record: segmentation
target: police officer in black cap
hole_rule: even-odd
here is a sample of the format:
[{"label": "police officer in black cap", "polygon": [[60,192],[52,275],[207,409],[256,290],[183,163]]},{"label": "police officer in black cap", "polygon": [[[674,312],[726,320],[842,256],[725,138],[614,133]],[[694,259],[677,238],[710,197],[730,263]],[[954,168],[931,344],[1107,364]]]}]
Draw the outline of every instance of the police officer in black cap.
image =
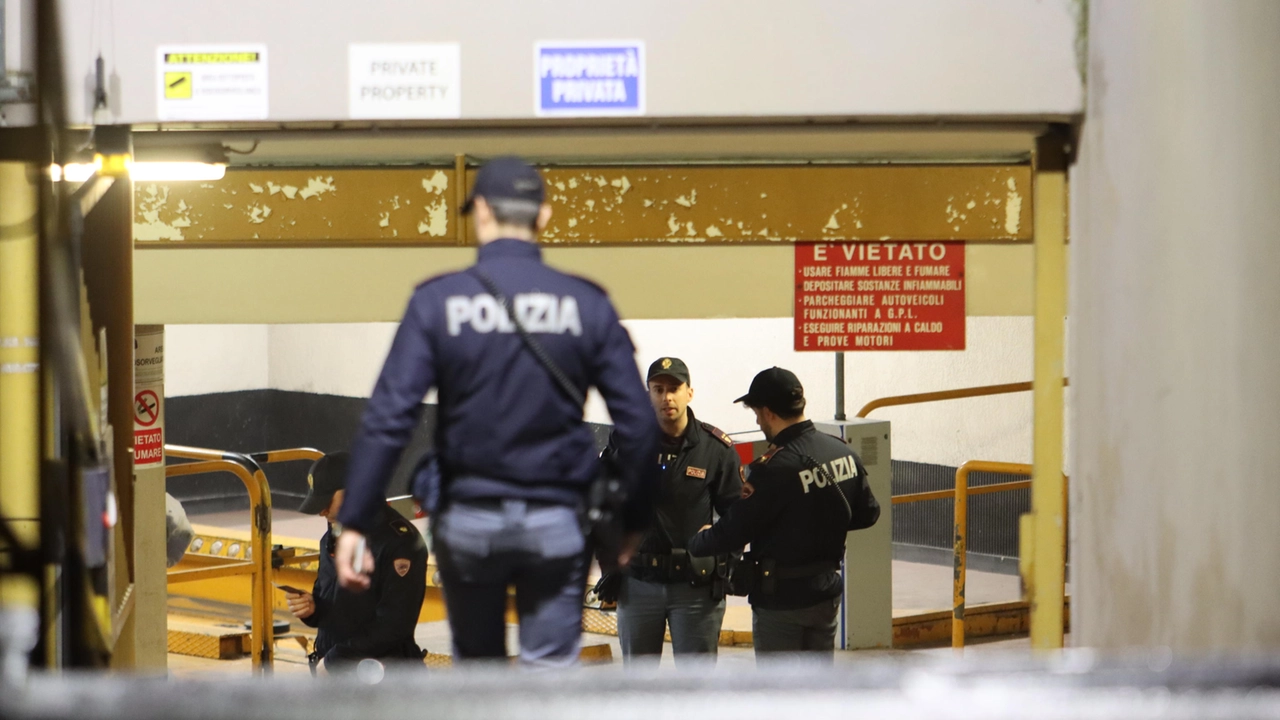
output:
[{"label": "police officer in black cap", "polygon": [[372,559],[371,586],[368,592],[355,593],[339,587],[333,559],[335,540],[342,532],[341,526],[332,522],[344,504],[348,456],[344,451],[327,454],[312,465],[308,477],[310,488],[298,511],[330,519],[330,528],[321,539],[318,576],[310,593],[285,592],[290,611],[307,625],[319,629],[310,659],[313,671],[321,664],[329,672],[349,669],[362,658],[421,660],[423,655],[413,639],[425,592],[427,549],[422,536],[415,527],[385,503],[378,508],[365,536]]},{"label": "police officer in black cap", "polygon": [[881,512],[867,481],[867,474],[856,454],[840,439],[818,432],[804,414],[806,404],[801,383],[792,372],[776,367],[757,373],[747,394],[736,400],[754,411],[758,424],[771,445],[768,451],[750,465],[746,473],[747,493],[714,526],[703,530],[688,542],[688,552],[698,557],[728,552],[750,542],[751,548],[743,565],[753,612],[753,643],[757,653],[814,652],[832,659],[842,585],[840,570],[847,532],[872,526]]},{"label": "police officer in black cap", "polygon": [[[657,463],[662,474],[652,523],[627,571],[617,580],[618,634],[625,663],[641,657],[661,657],[666,627],[670,627],[673,652],[678,661],[686,656],[715,655],[725,609],[724,586],[716,572],[716,558],[691,558],[684,547],[688,538],[726,511],[741,495],[740,462],[729,436],[714,426],[697,420],[689,404],[693,397],[689,369],[680,358],[664,357],[654,361],[647,371],[649,394],[662,434]],[[605,454],[614,454],[614,436]]]},{"label": "police officer in black cap", "polygon": [[345,528],[335,558],[340,581],[350,588],[368,587],[369,578],[355,569],[361,534],[372,530],[389,478],[421,414],[423,398],[433,386],[439,389],[435,449],[440,478],[440,507],[432,515],[434,541],[457,659],[505,658],[507,589],[514,584],[520,623],[520,661],[529,666],[553,667],[576,664],[581,636],[582,599],[589,557],[581,521],[587,490],[601,473],[593,434],[583,418],[584,395],[592,385],[601,392],[618,432],[620,479],[629,501],[619,514],[628,540],[618,553],[625,564],[651,516],[658,429],[635,363],[633,346],[603,288],[545,266],[535,237],[551,217],[539,172],[516,157],[491,160],[480,169],[463,212],[471,215],[479,248],[476,266],[424,282],[413,293],[353,443],[347,497],[339,517]]}]

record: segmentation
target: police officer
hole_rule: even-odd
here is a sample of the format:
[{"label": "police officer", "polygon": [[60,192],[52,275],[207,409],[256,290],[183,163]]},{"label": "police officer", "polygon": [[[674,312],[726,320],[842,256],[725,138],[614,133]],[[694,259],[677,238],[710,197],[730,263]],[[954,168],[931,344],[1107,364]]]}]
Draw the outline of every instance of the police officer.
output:
[{"label": "police officer", "polygon": [[848,531],[869,527],[879,518],[879,507],[869,487],[865,471],[855,453],[840,439],[818,432],[804,416],[805,400],[801,384],[792,372],[776,367],[757,373],[746,395],[736,399],[755,412],[758,425],[771,445],[768,451],[750,465],[746,474],[747,492],[715,525],[700,532],[688,544],[690,555],[703,556],[724,553],[751,543],[745,566],[750,580],[749,598],[753,611],[753,643],[757,654],[808,651],[821,653],[832,660],[842,584],[839,572]]},{"label": "police officer", "polygon": [[[718,581],[715,558],[691,559],[685,549],[687,539],[727,510],[741,495],[740,462],[728,436],[718,428],[697,420],[688,406],[693,397],[689,369],[680,358],[666,357],[653,361],[647,372],[649,394],[661,431],[658,461],[661,477],[652,526],[645,536],[618,588],[618,631],[625,663],[642,656],[660,657],[666,628],[670,626],[673,652],[677,660],[692,655],[715,655],[725,609],[723,584]],[[614,453],[613,438],[605,453]]]},{"label": "police officer", "polygon": [[[338,586],[333,557],[335,539],[343,530],[333,523],[321,539],[319,570],[311,593],[285,592],[290,611],[307,625],[319,629],[311,661],[313,671],[321,662],[328,672],[347,669],[363,658],[422,660],[422,653],[413,639],[425,592],[427,549],[422,536],[414,526],[384,503],[377,510],[367,532],[367,543],[373,559],[370,592],[354,593]],[[324,456],[312,465],[308,477],[310,488],[298,511],[318,515],[330,520],[337,516],[344,504],[344,486],[348,465],[347,452],[336,452]]]},{"label": "police officer", "polygon": [[650,516],[658,429],[634,360],[634,348],[604,290],[585,280],[545,266],[535,237],[551,217],[540,173],[516,157],[493,159],[479,170],[463,212],[471,215],[479,249],[476,266],[424,282],[414,291],[354,440],[347,498],[339,517],[345,527],[335,559],[343,586],[368,587],[368,578],[354,569],[361,534],[371,530],[389,477],[420,416],[424,396],[431,387],[439,389],[435,446],[441,482],[440,509],[433,514],[433,535],[449,618],[455,659],[506,658],[504,615],[509,584],[515,586],[520,628],[520,659],[525,665],[555,667],[576,663],[580,644],[582,599],[589,556],[581,524],[585,492],[599,474],[600,464],[592,432],[583,419],[582,397],[591,385],[599,389],[617,429],[622,482],[630,498],[621,519],[627,538],[617,560],[626,562]]}]

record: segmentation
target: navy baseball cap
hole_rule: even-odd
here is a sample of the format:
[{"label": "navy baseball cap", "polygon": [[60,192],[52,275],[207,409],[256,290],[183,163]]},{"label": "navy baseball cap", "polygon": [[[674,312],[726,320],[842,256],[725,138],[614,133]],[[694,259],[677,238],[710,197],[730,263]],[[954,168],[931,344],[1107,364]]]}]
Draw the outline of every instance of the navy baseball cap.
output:
[{"label": "navy baseball cap", "polygon": [[760,372],[753,378],[748,393],[736,399],[734,403],[744,403],[747,407],[766,408],[781,416],[786,417],[803,408],[803,387],[795,374],[788,370],[776,366]]},{"label": "navy baseball cap", "polygon": [[309,489],[298,511],[302,513],[316,515],[328,507],[337,491],[344,489],[348,466],[349,455],[345,450],[327,454],[313,463],[307,477]]},{"label": "navy baseball cap", "polygon": [[668,376],[685,384],[690,384],[690,374],[686,365],[681,359],[672,357],[665,357],[657,359],[649,366],[646,380],[650,381],[657,376]]},{"label": "navy baseball cap", "polygon": [[509,205],[527,205],[535,212],[544,203],[545,193],[543,181],[538,170],[516,156],[505,156],[491,160],[483,165],[476,174],[475,182],[467,199],[461,210],[464,215],[471,214],[476,197],[483,197],[489,203],[503,203]]}]

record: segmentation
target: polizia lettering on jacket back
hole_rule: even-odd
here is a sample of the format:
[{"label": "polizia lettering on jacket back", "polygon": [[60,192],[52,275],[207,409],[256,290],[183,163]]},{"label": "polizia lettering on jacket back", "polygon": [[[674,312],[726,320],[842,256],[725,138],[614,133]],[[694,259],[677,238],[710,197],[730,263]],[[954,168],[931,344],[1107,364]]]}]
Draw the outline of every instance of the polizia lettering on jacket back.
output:
[{"label": "polizia lettering on jacket back", "polygon": [[[581,336],[583,332],[577,300],[569,295],[559,297],[549,293],[522,293],[514,296],[513,303],[517,317],[525,329],[531,333],[566,334]],[[446,298],[446,309],[448,334],[455,337],[460,335],[464,325],[469,325],[474,332],[485,334],[496,331],[502,333],[515,333],[516,328],[504,305],[491,295],[480,294],[473,296],[456,295]]]},{"label": "polizia lettering on jacket back", "polygon": [[826,472],[821,472],[817,469],[809,470],[801,470],[798,475],[805,494],[809,493],[811,486],[824,489],[828,484],[828,478],[832,478],[837,483],[847,480],[857,478],[859,473],[854,458],[850,456],[837,458],[821,466]]}]

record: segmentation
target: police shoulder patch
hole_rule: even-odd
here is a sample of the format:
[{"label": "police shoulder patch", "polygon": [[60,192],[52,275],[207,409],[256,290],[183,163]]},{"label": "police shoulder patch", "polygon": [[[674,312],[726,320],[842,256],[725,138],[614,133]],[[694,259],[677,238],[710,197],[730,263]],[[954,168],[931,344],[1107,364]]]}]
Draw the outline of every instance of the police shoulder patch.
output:
[{"label": "police shoulder patch", "polygon": [[783,448],[779,446],[770,446],[767,452],[755,460],[755,463],[762,464],[766,463]]},{"label": "police shoulder patch", "polygon": [[393,568],[399,576],[403,577],[407,574],[411,567],[412,561],[406,558],[398,558],[393,561]]},{"label": "police shoulder patch", "polygon": [[718,428],[708,423],[701,421],[699,421],[705,431],[729,447],[733,447],[733,441],[727,434]]}]

